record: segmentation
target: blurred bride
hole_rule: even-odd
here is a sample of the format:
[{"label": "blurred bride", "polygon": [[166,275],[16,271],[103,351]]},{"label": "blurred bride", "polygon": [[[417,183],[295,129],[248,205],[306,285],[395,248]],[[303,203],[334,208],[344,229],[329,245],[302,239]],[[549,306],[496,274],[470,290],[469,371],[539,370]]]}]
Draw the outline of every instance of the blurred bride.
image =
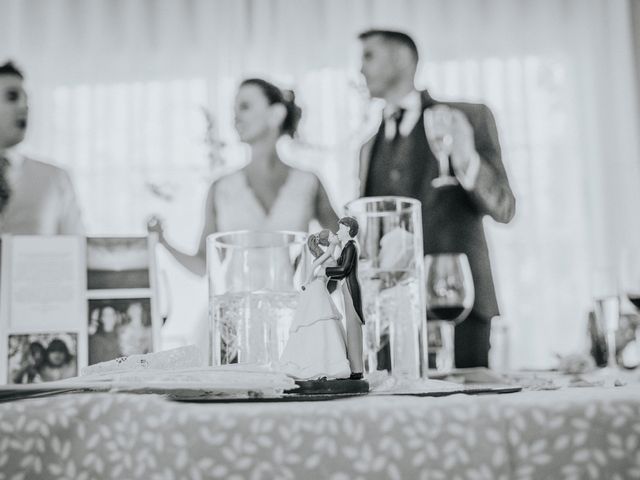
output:
[{"label": "blurred bride", "polygon": [[158,233],[160,243],[175,257],[178,262],[195,274],[204,275],[206,271],[206,237],[212,233],[238,230],[271,231],[283,230],[308,231],[310,221],[316,219],[323,227],[336,229],[338,218],[320,181],[314,174],[288,166],[279,157],[276,147],[278,141],[284,134],[294,138],[301,114],[300,108],[277,87],[264,80],[255,78],[242,81],[235,100],[235,126],[241,141],[249,145],[251,150],[251,160],[245,167],[213,182],[209,189],[205,208],[204,223],[197,252],[190,254],[178,250],[165,238],[163,225],[155,217],[148,227],[149,231]]},{"label": "blurred bride", "polygon": [[[339,243],[338,236],[325,230],[319,234],[311,235],[308,240],[308,248],[316,259],[313,263],[309,280],[303,288],[290,330],[288,341],[278,364],[277,369],[299,380],[349,378],[351,371],[347,357],[345,333],[341,321],[341,316],[333,301],[328,289],[328,279],[323,273],[326,266],[335,265],[334,253]],[[322,235],[328,240],[328,248],[324,252],[320,246]]]}]

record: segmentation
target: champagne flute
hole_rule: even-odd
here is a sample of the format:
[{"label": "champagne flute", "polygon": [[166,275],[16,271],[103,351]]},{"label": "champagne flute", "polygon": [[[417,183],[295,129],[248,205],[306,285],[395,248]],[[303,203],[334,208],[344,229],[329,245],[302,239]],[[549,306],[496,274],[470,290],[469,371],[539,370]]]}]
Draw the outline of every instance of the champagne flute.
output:
[{"label": "champagne flute", "polygon": [[438,161],[439,167],[439,176],[432,181],[432,187],[439,188],[449,186],[458,185],[458,180],[450,174],[450,156],[452,151],[453,141],[453,137],[451,132],[453,123],[453,115],[451,109],[445,105],[438,105],[434,107],[426,109],[424,113],[427,130],[428,141]]},{"label": "champagne flute", "polygon": [[445,253],[425,256],[426,288],[426,295],[427,315],[430,358],[436,370],[444,371],[454,368],[454,327],[467,317],[473,306],[475,297],[473,280],[468,259],[465,253]]}]

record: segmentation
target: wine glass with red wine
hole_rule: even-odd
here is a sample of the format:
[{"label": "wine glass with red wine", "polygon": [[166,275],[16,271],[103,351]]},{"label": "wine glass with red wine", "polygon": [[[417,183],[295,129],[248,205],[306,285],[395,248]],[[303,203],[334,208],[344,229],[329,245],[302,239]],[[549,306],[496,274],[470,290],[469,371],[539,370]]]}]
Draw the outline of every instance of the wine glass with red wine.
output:
[{"label": "wine glass with red wine", "polygon": [[427,323],[427,330],[429,345],[429,358],[430,368],[434,368],[439,371],[446,371],[454,368],[454,349],[453,338],[455,325],[463,321],[470,312],[474,302],[474,286],[468,258],[465,253],[444,253],[425,256]]}]

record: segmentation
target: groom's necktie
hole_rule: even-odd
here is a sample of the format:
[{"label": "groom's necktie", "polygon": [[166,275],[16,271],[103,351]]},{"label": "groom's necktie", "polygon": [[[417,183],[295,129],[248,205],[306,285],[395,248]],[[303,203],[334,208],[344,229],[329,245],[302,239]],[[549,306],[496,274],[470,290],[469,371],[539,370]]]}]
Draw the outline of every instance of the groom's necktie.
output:
[{"label": "groom's necktie", "polygon": [[389,152],[392,168],[389,174],[389,178],[392,184],[395,185],[401,180],[401,172],[398,165],[397,151],[399,142],[402,137],[400,131],[400,127],[406,111],[404,108],[398,108],[390,117],[390,119],[393,123],[393,136],[389,145]]},{"label": "groom's necktie", "polygon": [[392,141],[395,142],[401,137],[400,132],[400,128],[405,112],[405,108],[400,108],[394,112],[390,117],[394,124],[394,135]]},{"label": "groom's necktie", "polygon": [[11,194],[11,188],[8,181],[8,168],[10,164],[8,159],[4,156],[0,156],[0,214],[4,211],[9,201]]}]

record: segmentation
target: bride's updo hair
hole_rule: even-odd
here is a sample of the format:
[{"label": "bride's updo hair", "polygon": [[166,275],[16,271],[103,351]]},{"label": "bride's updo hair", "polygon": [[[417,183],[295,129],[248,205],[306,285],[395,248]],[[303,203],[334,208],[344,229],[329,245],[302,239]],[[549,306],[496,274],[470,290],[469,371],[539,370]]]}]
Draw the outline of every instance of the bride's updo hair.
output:
[{"label": "bride's updo hair", "polygon": [[326,246],[327,248],[330,244],[329,239],[331,232],[331,231],[327,229],[324,229],[318,233],[318,241],[319,245]]},{"label": "bride's updo hair", "polygon": [[286,107],[286,115],[281,125],[280,130],[281,134],[286,134],[293,138],[296,134],[298,125],[301,118],[302,112],[301,108],[295,103],[295,93],[291,90],[281,90],[271,83],[259,78],[251,78],[243,81],[240,86],[250,85],[254,85],[260,88],[267,99],[270,105],[281,104]]},{"label": "bride's updo hair", "polygon": [[308,237],[307,246],[313,255],[316,259],[320,257],[324,252],[319,245],[320,237],[319,239],[319,234],[313,234]]}]

